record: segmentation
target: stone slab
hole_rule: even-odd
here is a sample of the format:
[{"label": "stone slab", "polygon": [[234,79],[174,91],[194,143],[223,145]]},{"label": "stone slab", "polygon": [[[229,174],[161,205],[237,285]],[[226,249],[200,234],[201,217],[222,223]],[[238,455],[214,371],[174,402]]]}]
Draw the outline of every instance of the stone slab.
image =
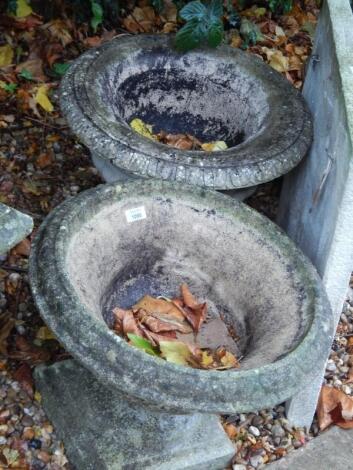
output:
[{"label": "stone slab", "polygon": [[76,470],[131,470],[136,469],[153,470],[206,469],[223,470],[229,463],[235,451],[233,446],[223,430],[218,417],[214,415],[204,414],[174,415],[153,411],[135,403],[129,402],[122,396],[103,386],[85,369],[71,359],[48,367],[44,366],[37,367],[35,374],[36,385],[42,395],[43,406],[64,443],[68,457]]},{"label": "stone slab", "polygon": [[304,447],[292,452],[286,457],[266,466],[266,470],[327,470],[353,470],[353,430],[344,430],[337,427],[332,427],[324,433],[313,439]]},{"label": "stone slab", "polygon": [[5,205],[0,202],[0,254],[5,253],[25,238],[33,229],[33,221],[31,217]]},{"label": "stone slab", "polygon": [[[278,222],[295,242],[312,261],[323,279],[337,324],[342,308],[350,275],[353,268],[353,144],[353,17],[349,0],[331,0],[325,2],[321,11],[315,38],[313,54],[309,63],[303,91],[314,119],[314,141],[309,154],[294,171],[285,178],[281,197]],[[288,418],[296,425],[309,425],[314,413],[323,375],[325,361],[327,357],[322,357],[322,363],[318,364],[316,376],[308,377],[308,384],[301,393],[293,398],[288,405]]]}]

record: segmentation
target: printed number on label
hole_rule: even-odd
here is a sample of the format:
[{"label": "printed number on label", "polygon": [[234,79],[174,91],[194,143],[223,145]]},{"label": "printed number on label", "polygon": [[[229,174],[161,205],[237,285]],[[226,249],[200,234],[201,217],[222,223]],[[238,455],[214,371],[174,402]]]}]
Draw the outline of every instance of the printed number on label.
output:
[{"label": "printed number on label", "polygon": [[144,206],[140,206],[140,207],[133,208],[125,211],[126,218],[128,223],[144,219],[148,216],[146,216],[146,211]]}]

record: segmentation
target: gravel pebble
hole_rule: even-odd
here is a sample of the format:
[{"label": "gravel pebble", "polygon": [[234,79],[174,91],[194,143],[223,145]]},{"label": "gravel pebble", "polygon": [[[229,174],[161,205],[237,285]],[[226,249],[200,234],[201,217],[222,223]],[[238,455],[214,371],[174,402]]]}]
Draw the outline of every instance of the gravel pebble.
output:
[{"label": "gravel pebble", "polygon": [[249,432],[256,437],[259,437],[261,433],[260,432],[258,428],[254,426],[250,426],[249,428]]}]

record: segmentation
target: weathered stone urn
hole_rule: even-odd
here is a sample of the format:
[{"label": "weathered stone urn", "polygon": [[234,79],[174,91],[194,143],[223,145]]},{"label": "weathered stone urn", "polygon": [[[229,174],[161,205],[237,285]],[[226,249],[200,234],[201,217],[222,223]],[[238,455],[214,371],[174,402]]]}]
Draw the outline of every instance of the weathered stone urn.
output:
[{"label": "weathered stone urn", "polygon": [[[240,202],[219,193],[154,179],[126,184],[112,184],[99,186],[65,202],[51,213],[41,227],[34,242],[30,260],[30,276],[33,295],[44,320],[74,359],[36,370],[37,384],[42,394],[44,406],[64,441],[69,456],[77,469],[224,469],[232,456],[233,447],[220,426],[216,414],[253,411],[285,401],[299,390],[303,382],[315,369],[317,361],[328,348],[332,337],[332,325],[329,306],[318,275],[308,260],[274,224]],[[112,302],[126,308],[145,294],[173,296],[182,282],[186,282],[198,298],[207,300],[211,314],[222,313],[228,325],[234,327],[240,338],[239,344],[243,357],[240,370],[206,371],[175,365],[149,355],[129,345],[107,327]]]},{"label": "weathered stone urn", "polygon": [[[182,54],[174,51],[172,35],[123,35],[100,47],[89,50],[75,61],[64,78],[61,89],[61,108],[72,129],[90,150],[94,163],[108,182],[138,177],[177,181],[214,189],[230,191],[249,187],[275,179],[293,168],[307,152],[312,139],[312,126],[309,112],[301,95],[288,81],[258,58],[237,49],[225,46],[214,49],[202,49]],[[144,137],[132,130],[129,124],[134,117],[152,125],[154,133],[162,130],[172,133],[189,133],[204,142],[224,140],[229,148],[223,151],[211,152],[179,150]]]}]

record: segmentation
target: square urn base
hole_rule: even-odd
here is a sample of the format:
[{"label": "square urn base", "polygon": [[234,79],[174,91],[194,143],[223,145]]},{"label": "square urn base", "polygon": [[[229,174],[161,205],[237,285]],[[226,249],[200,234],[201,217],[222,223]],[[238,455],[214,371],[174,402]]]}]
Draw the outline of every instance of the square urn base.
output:
[{"label": "square urn base", "polygon": [[139,402],[131,402],[115,390],[104,386],[94,378],[92,374],[73,360],[68,360],[49,366],[40,366],[36,368],[35,375],[36,386],[42,396],[44,410],[55,427],[58,435],[63,440],[68,458],[75,470],[166,470],[193,469],[222,470],[229,464],[234,453],[234,448],[221,426],[218,416],[206,414],[185,414],[177,415],[153,410],[144,406]]}]

